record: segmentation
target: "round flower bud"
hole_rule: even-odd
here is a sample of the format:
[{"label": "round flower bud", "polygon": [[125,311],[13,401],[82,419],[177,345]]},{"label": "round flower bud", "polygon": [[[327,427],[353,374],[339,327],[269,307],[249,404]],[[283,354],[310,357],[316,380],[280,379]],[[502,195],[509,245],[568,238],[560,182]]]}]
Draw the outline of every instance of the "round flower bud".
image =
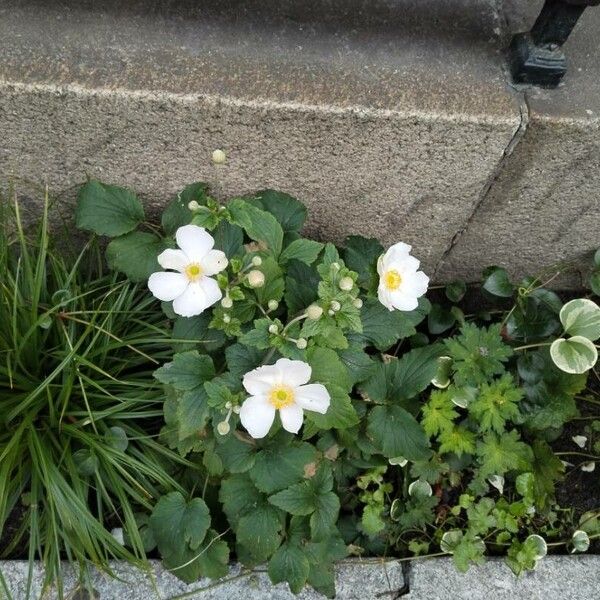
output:
[{"label": "round flower bud", "polygon": [[353,301],[353,305],[357,308],[359,309],[362,308],[363,304],[363,303],[362,299],[358,298],[357,298]]},{"label": "round flower bud", "polygon": [[330,305],[331,309],[335,312],[339,311],[341,309],[341,305],[339,301],[333,300]]},{"label": "round flower bud", "polygon": [[317,320],[322,316],[323,312],[323,308],[315,304],[311,304],[307,309],[307,315],[308,319],[313,320]]},{"label": "round flower bud", "polygon": [[217,430],[220,435],[227,435],[230,431],[230,424],[226,421],[221,421],[223,422],[219,422],[217,426]]},{"label": "round flower bud", "polygon": [[277,324],[274,323],[270,325],[268,329],[269,333],[273,334],[277,334],[279,330]]},{"label": "round flower bud", "polygon": [[223,316],[223,322],[227,324],[231,322],[231,318],[230,315],[226,314],[224,315]]},{"label": "round flower bud", "polygon": [[225,408],[228,410],[232,408],[232,405],[231,401],[227,401],[225,404]]},{"label": "round flower bud", "polygon": [[334,311],[330,309],[328,310],[328,314],[329,316],[333,316],[335,315],[335,311]]},{"label": "round flower bud", "polygon": [[259,256],[254,256],[252,259],[252,265],[257,267],[262,265],[262,258]]},{"label": "round flower bud", "polygon": [[340,266],[339,263],[335,262],[333,263],[332,263],[330,268],[331,268],[332,271],[336,272],[340,270]]},{"label": "round flower bud", "polygon": [[340,280],[339,284],[339,288],[344,291],[350,291],[353,289],[354,285],[352,278],[348,277],[344,277]]},{"label": "round flower bud", "polygon": [[303,338],[299,338],[296,342],[296,344],[297,348],[301,350],[306,349],[307,345],[307,340]]},{"label": "round flower bud", "polygon": [[232,407],[232,409],[233,413],[238,414],[240,413],[241,407],[238,405],[236,405]]},{"label": "round flower bud", "polygon": [[225,296],[221,301],[221,306],[224,308],[228,309],[232,307],[233,305],[233,301],[229,296]]},{"label": "round flower bud", "polygon": [[273,311],[277,309],[279,305],[278,301],[273,299],[271,299],[270,301],[269,299],[268,306],[269,310]]},{"label": "round flower bud", "polygon": [[199,209],[200,207],[199,203],[195,200],[193,200],[188,203],[188,209],[191,211],[195,211]]},{"label": "round flower bud", "polygon": [[214,164],[224,164],[226,161],[226,157],[227,159],[225,152],[219,149],[213,151],[212,156],[212,160]]},{"label": "round flower bud", "polygon": [[259,288],[264,286],[265,282],[265,277],[264,273],[258,270],[253,270],[248,273],[248,281],[249,285],[253,288]]}]

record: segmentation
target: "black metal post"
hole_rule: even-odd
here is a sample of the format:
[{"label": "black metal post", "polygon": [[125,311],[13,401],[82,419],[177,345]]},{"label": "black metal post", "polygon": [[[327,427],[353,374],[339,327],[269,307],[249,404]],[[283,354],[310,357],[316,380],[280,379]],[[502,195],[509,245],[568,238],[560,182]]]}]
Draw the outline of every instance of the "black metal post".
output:
[{"label": "black metal post", "polygon": [[557,86],[567,71],[567,60],[562,48],[586,7],[600,4],[600,0],[546,0],[541,12],[530,32],[520,33],[513,37],[510,47],[510,65],[514,81],[518,83],[526,83],[551,88]]}]

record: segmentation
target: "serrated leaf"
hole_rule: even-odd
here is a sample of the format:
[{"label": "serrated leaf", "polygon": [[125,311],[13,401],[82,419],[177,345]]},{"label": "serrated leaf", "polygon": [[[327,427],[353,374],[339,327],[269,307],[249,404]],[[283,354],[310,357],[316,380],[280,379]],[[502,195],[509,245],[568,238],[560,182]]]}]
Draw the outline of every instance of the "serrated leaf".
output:
[{"label": "serrated leaf", "polygon": [[358,273],[357,284],[368,290],[375,291],[378,284],[378,276],[376,267],[378,258],[384,253],[384,248],[377,240],[354,235],[356,236],[349,236],[344,242],[343,258],[347,266],[352,270]]},{"label": "serrated leaf", "polygon": [[152,273],[163,270],[157,260],[158,255],[170,245],[166,241],[151,233],[134,231],[111,240],[106,249],[106,259],[110,269],[124,273],[130,281],[139,282],[147,280]]},{"label": "serrated leaf", "polygon": [[431,453],[428,447],[428,442],[424,430],[412,415],[399,406],[389,405],[383,405],[372,408],[368,415],[367,434],[372,441],[382,452],[388,458],[403,456],[409,460],[415,461],[427,459]]},{"label": "serrated leaf", "polygon": [[268,189],[257,192],[254,196],[258,201],[263,209],[273,214],[281,226],[284,232],[299,232],[303,226],[307,216],[307,209],[299,200],[283,192]]},{"label": "serrated leaf", "polygon": [[281,509],[293,515],[302,516],[311,514],[316,509],[316,494],[309,481],[304,481],[293,485],[269,497],[269,502]]},{"label": "serrated leaf", "polygon": [[177,229],[190,223],[193,215],[187,205],[192,201],[196,201],[200,205],[206,205],[208,184],[201,182],[196,182],[186,186],[167,206],[162,215],[161,222],[163,229],[167,235],[174,235]]},{"label": "serrated leaf", "polygon": [[171,385],[176,389],[182,391],[187,391],[201,385],[206,381],[211,379],[215,376],[214,366],[211,358],[196,351],[189,351],[187,352],[175,354],[172,362],[167,363],[154,372],[154,377],[162,383]]},{"label": "serrated leaf", "polygon": [[272,251],[275,256],[279,256],[281,252],[283,240],[283,229],[275,217],[270,213],[260,209],[245,201],[240,199],[233,199],[228,205],[228,209],[232,217],[233,222],[243,228],[252,240],[263,243]]},{"label": "serrated leaf", "polygon": [[192,317],[179,317],[175,319],[172,332],[173,346],[176,352],[184,352],[198,347],[203,353],[213,352],[222,347],[227,339],[223,331],[215,329],[209,328],[209,324],[212,318],[211,314],[207,312],[200,315]]},{"label": "serrated leaf", "polygon": [[244,546],[250,553],[256,562],[262,562],[266,560],[276,551],[281,541],[280,531],[281,527],[281,522],[277,510],[273,507],[265,504],[261,504],[255,509],[239,519],[236,529],[237,541]]},{"label": "serrated leaf", "polygon": [[283,544],[275,553],[269,561],[268,570],[269,577],[274,585],[283,581],[287,581],[293,594],[299,593],[305,584],[309,574],[310,567],[308,559],[302,550],[297,546],[289,544]]},{"label": "serrated leaf", "polygon": [[122,235],[131,231],[145,219],[143,207],[133,192],[125,188],[102,183],[96,180],[90,180],[80,188],[75,215],[77,227],[103,235],[114,237]]},{"label": "serrated leaf", "polygon": [[312,411],[305,411],[306,418],[313,423],[320,429],[330,429],[334,428],[339,430],[346,429],[355,425],[359,422],[359,418],[353,405],[349,395],[343,388],[329,382],[326,386],[330,396],[330,405],[326,413],[322,414]]},{"label": "serrated leaf", "polygon": [[292,260],[297,260],[310,266],[317,258],[323,247],[322,243],[303,238],[301,238],[291,242],[282,252],[279,258],[280,264],[285,264]]},{"label": "serrated leaf", "polygon": [[[226,542],[221,539],[217,539],[217,532],[211,529],[207,534],[203,545],[197,552],[198,557],[197,562],[200,576],[215,579],[221,578],[228,574],[229,570],[229,548]],[[193,580],[199,579],[196,576]]]},{"label": "serrated leaf", "polygon": [[227,440],[216,446],[216,452],[220,457],[226,470],[232,473],[241,473],[246,472],[253,467],[256,459],[256,449],[254,445],[249,443],[243,442],[234,435],[229,435]]},{"label": "serrated leaf", "polygon": [[228,367],[230,372],[236,376],[241,376],[259,366],[262,362],[265,356],[264,350],[238,343],[230,345],[226,348],[225,353]]}]

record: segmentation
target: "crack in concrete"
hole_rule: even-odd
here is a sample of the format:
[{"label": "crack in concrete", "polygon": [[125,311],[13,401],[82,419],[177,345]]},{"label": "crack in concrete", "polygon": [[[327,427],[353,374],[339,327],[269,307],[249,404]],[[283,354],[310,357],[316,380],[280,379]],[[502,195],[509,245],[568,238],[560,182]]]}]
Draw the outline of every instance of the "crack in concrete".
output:
[{"label": "crack in concrete", "polygon": [[454,248],[469,228],[471,224],[478,212],[483,206],[491,192],[494,185],[504,171],[505,164],[517,146],[526,134],[530,120],[530,114],[529,107],[525,93],[517,90],[508,81],[507,83],[512,89],[518,103],[519,113],[519,124],[504,150],[502,155],[495,168],[482,189],[468,217],[461,228],[454,234],[448,246],[437,263],[434,270],[433,281],[439,281],[439,273]]}]

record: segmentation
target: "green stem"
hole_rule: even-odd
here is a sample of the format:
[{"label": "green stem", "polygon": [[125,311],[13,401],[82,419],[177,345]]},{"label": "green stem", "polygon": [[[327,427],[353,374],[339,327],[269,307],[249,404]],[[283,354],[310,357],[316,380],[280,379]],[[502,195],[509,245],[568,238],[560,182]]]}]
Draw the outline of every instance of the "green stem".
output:
[{"label": "green stem", "polygon": [[543,343],[538,343],[525,345],[514,348],[513,350],[516,351],[526,350],[526,349],[542,347],[551,345],[551,342],[545,342]]}]

